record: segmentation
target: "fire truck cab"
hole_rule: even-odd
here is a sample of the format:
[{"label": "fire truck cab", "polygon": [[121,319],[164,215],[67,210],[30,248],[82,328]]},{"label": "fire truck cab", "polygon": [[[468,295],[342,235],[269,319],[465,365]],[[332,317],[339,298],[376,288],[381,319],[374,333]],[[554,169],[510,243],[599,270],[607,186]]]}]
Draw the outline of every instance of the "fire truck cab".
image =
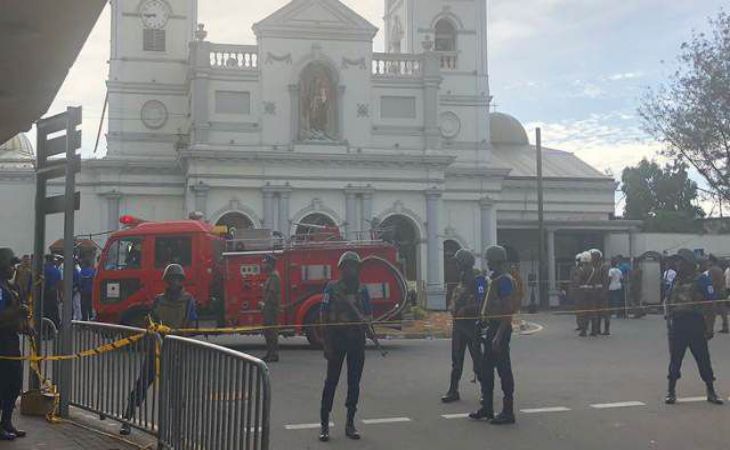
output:
[{"label": "fire truck cab", "polygon": [[167,264],[178,263],[186,270],[185,288],[197,299],[199,308],[204,312],[212,313],[222,306],[222,281],[219,276],[225,239],[214,233],[214,227],[201,221],[189,220],[170,222],[147,222],[124,215],[120,220],[127,228],[114,233],[106,244],[101,256],[94,284],[94,303],[99,321],[139,326],[144,325],[155,296],[165,290],[162,274]]}]

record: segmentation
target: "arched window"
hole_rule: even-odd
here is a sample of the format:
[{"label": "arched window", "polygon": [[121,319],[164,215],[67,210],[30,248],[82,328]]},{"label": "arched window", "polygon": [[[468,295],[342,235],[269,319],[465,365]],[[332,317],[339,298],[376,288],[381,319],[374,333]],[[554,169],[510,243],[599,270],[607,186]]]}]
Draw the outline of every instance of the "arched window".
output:
[{"label": "arched window", "polygon": [[226,226],[230,229],[234,229],[237,231],[254,228],[254,224],[252,220],[246,215],[242,213],[238,212],[230,212],[223,215],[216,223],[217,226]]},{"label": "arched window", "polygon": [[418,259],[420,238],[418,228],[411,219],[403,215],[395,214],[388,217],[379,225],[378,229],[381,239],[387,242],[394,244],[398,249],[398,255],[404,270],[404,274],[408,280],[414,281],[419,279],[418,269],[419,265]]},{"label": "arched window", "polygon": [[446,18],[442,18],[435,24],[435,30],[434,47],[436,51],[451,52],[456,51],[456,29],[452,22]]},{"label": "arched window", "polygon": [[319,213],[312,213],[301,219],[296,225],[295,236],[297,241],[341,240],[339,229],[333,220],[327,215]]}]

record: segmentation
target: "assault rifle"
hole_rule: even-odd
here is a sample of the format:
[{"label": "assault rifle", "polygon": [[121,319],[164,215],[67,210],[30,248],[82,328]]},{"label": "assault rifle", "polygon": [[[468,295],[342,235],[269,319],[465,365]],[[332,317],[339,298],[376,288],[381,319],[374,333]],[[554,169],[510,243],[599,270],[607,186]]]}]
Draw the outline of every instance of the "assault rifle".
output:
[{"label": "assault rifle", "polygon": [[366,334],[373,342],[383,358],[386,356],[387,352],[380,343],[371,320],[365,318],[360,310],[350,301],[343,301],[354,314],[358,322],[360,322],[365,329]]}]

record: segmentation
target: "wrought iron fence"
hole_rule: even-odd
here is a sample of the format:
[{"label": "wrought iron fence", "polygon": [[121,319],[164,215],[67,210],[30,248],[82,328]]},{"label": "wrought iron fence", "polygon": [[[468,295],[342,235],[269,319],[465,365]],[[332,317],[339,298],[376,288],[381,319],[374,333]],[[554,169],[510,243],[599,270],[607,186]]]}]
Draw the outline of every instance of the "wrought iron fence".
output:
[{"label": "wrought iron fence", "polygon": [[180,450],[217,449],[269,450],[269,442],[271,390],[267,366],[260,360],[239,352],[204,342],[176,336],[166,336],[163,345],[161,382],[159,448]]},{"label": "wrought iron fence", "polygon": [[161,337],[157,334],[148,332],[144,329],[93,322],[72,322],[73,351],[77,352],[125,344],[125,339],[143,334],[142,338],[119,349],[99,352],[99,354],[74,360],[72,364],[72,381],[69,399],[71,405],[96,413],[103,419],[108,417],[154,435],[157,435],[159,408],[159,379],[156,374],[158,365],[156,356],[161,348]]}]

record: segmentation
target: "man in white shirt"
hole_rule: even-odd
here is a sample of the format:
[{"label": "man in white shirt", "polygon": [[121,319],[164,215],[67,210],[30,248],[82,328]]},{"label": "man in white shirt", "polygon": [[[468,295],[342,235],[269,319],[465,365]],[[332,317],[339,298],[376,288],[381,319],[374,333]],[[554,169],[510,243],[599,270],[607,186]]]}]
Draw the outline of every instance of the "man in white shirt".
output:
[{"label": "man in white shirt", "polygon": [[624,311],[621,309],[625,307],[623,295],[623,284],[622,286],[623,275],[622,271],[618,268],[618,264],[615,259],[611,261],[611,267],[608,272],[609,282],[609,294],[610,306],[612,309],[619,317],[624,316]]}]

